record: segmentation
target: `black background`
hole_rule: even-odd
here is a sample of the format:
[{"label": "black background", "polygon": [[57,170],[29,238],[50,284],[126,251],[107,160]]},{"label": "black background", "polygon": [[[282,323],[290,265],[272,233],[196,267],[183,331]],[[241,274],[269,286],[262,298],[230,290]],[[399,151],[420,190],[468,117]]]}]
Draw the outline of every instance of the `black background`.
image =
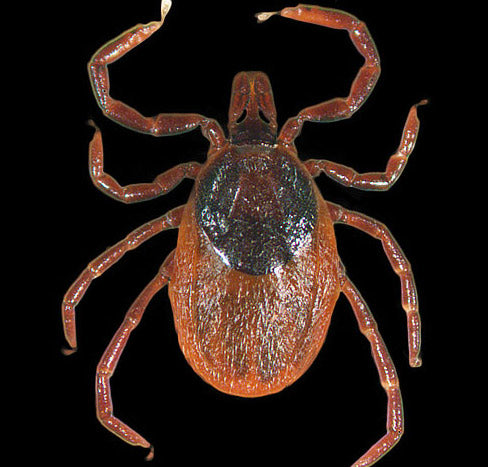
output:
[{"label": "black background", "polygon": [[[92,95],[85,64],[97,48],[135,24],[159,19],[159,1],[127,2],[79,2],[75,9],[57,10],[62,19],[49,18],[46,35],[52,58],[29,73],[32,80],[45,83],[42,105],[53,115],[38,123],[47,127],[33,169],[39,194],[30,213],[42,212],[35,246],[35,283],[44,289],[34,296],[46,330],[30,362],[29,419],[38,420],[34,429],[23,430],[23,443],[35,438],[43,442],[35,457],[65,464],[144,465],[144,451],[126,444],[99,425],[94,410],[94,376],[98,361],[129,306],[176,244],[177,231],[164,232],[129,254],[92,285],[78,308],[79,352],[67,358],[60,353],[63,341],[59,309],[64,293],[88,262],[136,227],[185,202],[191,189],[191,181],[184,181],[172,193],[151,202],[126,206],[105,196],[92,185],[87,168],[87,148],[93,130],[84,124],[92,117],[103,131],[106,168],[122,185],[151,180],[159,173],[182,161],[204,161],[208,144],[198,130],[184,135],[158,139],[131,132],[103,117]],[[405,408],[405,433],[400,443],[377,464],[383,466],[440,465],[448,452],[445,435],[460,428],[451,425],[455,407],[445,404],[445,315],[452,312],[443,300],[448,272],[442,263],[449,200],[440,200],[446,164],[439,161],[446,130],[444,40],[437,30],[443,16],[427,9],[422,1],[398,2],[335,1],[322,4],[350,12],[366,22],[382,58],[382,74],[372,96],[352,119],[327,125],[307,124],[296,142],[301,158],[325,158],[348,165],[360,172],[384,170],[388,157],[396,150],[410,105],[426,97],[431,103],[419,109],[421,129],[416,147],[399,182],[387,193],[362,192],[344,188],[323,176],[316,180],[325,198],[376,218],[388,225],[412,264],[417,282],[423,323],[423,368],[408,367],[406,321],[401,307],[399,283],[377,241],[352,228],[337,226],[338,249],[348,272],[370,306],[399,373]],[[370,355],[369,344],[360,333],[347,300],[339,298],[324,348],[308,372],[292,386],[276,395],[257,399],[242,399],[217,392],[192,372],[179,349],[166,290],[155,296],[131,339],[112,379],[115,414],[155,445],[154,465],[208,463],[215,466],[244,463],[258,466],[295,460],[302,466],[315,462],[329,466],[349,466],[385,433],[386,400]],[[275,17],[259,26],[253,13],[293,6],[281,1],[201,2],[175,0],[164,25],[152,38],[110,67],[111,94],[148,115],[164,112],[198,112],[226,124],[232,77],[241,70],[262,70],[270,76],[280,124],[306,106],[347,93],[362,60],[344,33]]]}]

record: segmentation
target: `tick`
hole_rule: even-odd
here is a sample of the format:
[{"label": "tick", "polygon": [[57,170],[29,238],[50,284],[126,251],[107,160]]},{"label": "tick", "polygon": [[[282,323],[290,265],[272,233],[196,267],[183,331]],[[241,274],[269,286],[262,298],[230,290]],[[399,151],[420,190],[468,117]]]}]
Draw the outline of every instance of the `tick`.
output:
[{"label": "tick", "polygon": [[344,186],[365,190],[387,190],[398,180],[413,149],[419,129],[417,105],[410,107],[399,147],[389,159],[384,172],[358,173],[350,167],[326,160],[299,160],[294,143],[305,122],[330,122],[348,118],[360,108],[374,88],[380,73],[380,62],[375,44],[364,23],[344,11],[306,5],[255,15],[261,23],[274,15],[346,31],[364,60],[347,97],[330,100],[305,108],[279,128],[269,77],[258,71],[239,72],[233,80],[227,132],[214,120],[198,114],[161,114],[149,118],[110,96],[108,65],[116,61],[160,29],[172,3],[162,0],[161,20],[133,27],[99,49],[89,61],[88,71],[96,100],[106,116],[129,129],[156,136],[175,135],[199,128],[210,144],[206,162],[181,163],[156,177],[153,182],[122,186],[104,170],[102,135],[96,126],[89,148],[90,175],[96,187],[116,200],[129,204],[151,199],[167,193],[187,177],[195,180],[188,202],[143,225],[89,263],[64,296],[62,318],[70,353],[76,350],[75,309],[92,282],[130,251],[164,230],[179,228],[177,245],[163,263],[158,272],[133,303],[98,364],[96,376],[96,408],[98,419],[106,428],[129,444],[150,448],[149,459],[154,451],[148,440],[114,416],[109,383],[131,332],[137,327],[151,298],[167,284],[180,346],[189,364],[202,379],[222,392],[243,397],[257,397],[277,393],[297,380],[312,364],[324,342],[335,303],[342,292],[348,298],[362,333],[368,340],[381,383],[387,395],[387,432],[353,466],[369,466],[395,446],[403,432],[402,401],[397,373],[368,306],[346,273],[337,252],[334,225],[339,223],[355,227],[379,240],[393,269],[400,279],[402,304],[408,323],[409,365],[420,367],[420,323],[417,294],[410,263],[385,225],[365,215],[324,200],[313,179],[322,173]]}]

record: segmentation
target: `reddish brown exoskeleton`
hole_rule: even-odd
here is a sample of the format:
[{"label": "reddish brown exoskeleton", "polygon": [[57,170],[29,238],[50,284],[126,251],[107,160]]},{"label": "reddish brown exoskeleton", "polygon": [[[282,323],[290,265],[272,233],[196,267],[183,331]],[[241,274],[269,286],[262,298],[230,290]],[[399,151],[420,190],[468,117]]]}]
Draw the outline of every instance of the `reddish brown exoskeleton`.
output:
[{"label": "reddish brown exoskeleton", "polygon": [[96,384],[98,418],[105,427],[130,444],[153,449],[148,441],[113,415],[109,382],[132,330],[138,325],[148,303],[157,291],[168,285],[180,346],[190,365],[206,382],[223,392],[244,397],[256,397],[278,392],[298,379],[311,365],[324,342],[335,303],[342,291],[350,302],[361,330],[370,343],[374,360],[388,398],[387,432],[353,466],[367,466],[375,462],[397,442],[403,431],[402,401],[396,371],[369,308],[346,274],[337,253],[333,224],[342,223],[355,227],[380,240],[393,269],[400,279],[403,305],[408,323],[410,366],[420,366],[420,322],[415,284],[410,265],[388,229],[376,220],[324,200],[312,179],[322,172],[343,185],[365,190],[388,190],[401,174],[413,149],[419,128],[416,105],[409,110],[399,148],[389,159],[385,172],[360,174],[348,167],[325,160],[299,161],[294,142],[305,122],[326,122],[348,118],[362,105],[373,89],[380,73],[379,57],[374,43],[364,23],[342,11],[306,5],[256,15],[261,22],[276,14],[296,20],[348,31],[352,42],[365,59],[347,97],[333,99],[304,109],[278,129],[272,91],[268,77],[262,72],[241,72],[234,77],[227,134],[215,120],[196,114],[162,114],[147,118],[129,106],[110,97],[108,66],[160,29],[172,3],[168,0],[162,0],[162,20],[132,28],[98,50],[89,62],[89,73],[96,98],[101,108],[109,118],[133,130],[157,136],[173,135],[199,128],[210,143],[207,161],[202,165],[195,162],[181,164],[161,174],[151,183],[122,186],[104,171],[102,137],[97,127],[90,145],[90,169],[93,182],[103,192],[119,201],[130,203],[151,199],[166,193],[185,178],[195,179],[195,185],[187,203],[144,225],[92,261],[66,293],[63,303],[63,320],[66,338],[71,348],[67,353],[76,350],[75,308],[93,280],[114,264],[128,251],[166,229],[179,228],[177,247],[164,262],[159,272],[134,302],[98,365]]}]

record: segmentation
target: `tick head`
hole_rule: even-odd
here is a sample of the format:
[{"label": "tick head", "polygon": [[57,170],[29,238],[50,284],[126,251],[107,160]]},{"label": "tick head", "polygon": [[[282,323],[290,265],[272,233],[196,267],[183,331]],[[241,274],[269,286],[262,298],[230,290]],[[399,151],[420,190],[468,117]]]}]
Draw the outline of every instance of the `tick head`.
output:
[{"label": "tick head", "polygon": [[237,74],[233,80],[231,100],[229,111],[229,119],[228,126],[230,139],[233,144],[250,144],[263,142],[270,144],[275,144],[277,133],[277,126],[276,111],[270,81],[265,73],[254,71],[245,71]]}]

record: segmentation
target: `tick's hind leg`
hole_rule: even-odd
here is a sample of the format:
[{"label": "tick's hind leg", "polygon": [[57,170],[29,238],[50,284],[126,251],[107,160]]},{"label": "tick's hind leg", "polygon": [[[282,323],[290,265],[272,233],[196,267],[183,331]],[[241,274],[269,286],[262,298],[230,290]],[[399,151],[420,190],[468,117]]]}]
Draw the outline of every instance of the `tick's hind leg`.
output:
[{"label": "tick's hind leg", "polygon": [[129,309],[124,320],[105,351],[97,367],[96,382],[96,407],[98,420],[110,431],[131,445],[139,446],[151,449],[146,459],[150,460],[153,456],[153,449],[148,441],[113,415],[113,406],[111,396],[110,379],[113,374],[131,333],[139,323],[149,302],[156,293],[166,285],[171,275],[171,265],[173,253],[166,260],[157,275],[146,287]]},{"label": "tick's hind leg", "polygon": [[387,410],[387,421],[386,425],[387,433],[379,440],[359,459],[351,467],[361,467],[370,466],[389,451],[399,440],[403,432],[403,409],[398,377],[393,363],[383,340],[378,330],[377,325],[372,314],[363,298],[349,279],[344,276],[342,290],[352,307],[361,331],[369,341],[372,353],[379,375],[381,384],[385,391],[388,399]]}]

